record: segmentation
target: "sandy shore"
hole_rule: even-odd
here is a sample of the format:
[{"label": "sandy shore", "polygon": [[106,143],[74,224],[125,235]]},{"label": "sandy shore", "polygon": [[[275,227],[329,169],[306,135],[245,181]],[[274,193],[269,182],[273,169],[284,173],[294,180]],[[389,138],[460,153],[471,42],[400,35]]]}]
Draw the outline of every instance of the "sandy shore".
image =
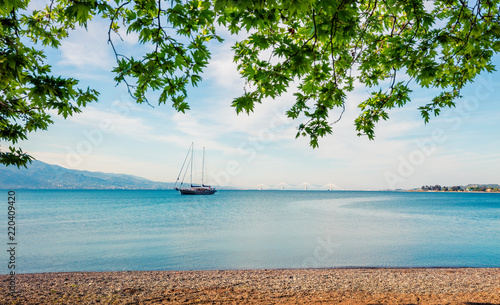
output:
[{"label": "sandy shore", "polygon": [[168,304],[307,304],[324,303],[365,304],[500,304],[500,268],[439,268],[437,269],[314,269],[280,270],[191,271],[177,272],[164,271],[142,272],[82,272],[60,273],[24,274],[16,275],[16,286],[18,293],[14,296],[8,295],[8,286],[9,276],[0,275],[0,304]]}]

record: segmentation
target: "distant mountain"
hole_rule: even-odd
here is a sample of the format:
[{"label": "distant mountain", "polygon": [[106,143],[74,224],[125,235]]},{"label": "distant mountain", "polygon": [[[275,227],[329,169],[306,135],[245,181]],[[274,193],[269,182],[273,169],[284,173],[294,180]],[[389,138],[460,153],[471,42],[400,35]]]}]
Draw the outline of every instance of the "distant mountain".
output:
[{"label": "distant mountain", "polygon": [[465,189],[471,187],[478,187],[495,188],[500,188],[500,185],[498,184],[469,184],[464,187]]},{"label": "distant mountain", "polygon": [[0,189],[168,189],[173,187],[173,183],[156,182],[143,178],[131,175],[103,173],[68,169],[57,165],[52,165],[36,160],[31,163],[28,168],[6,167],[0,167]]}]

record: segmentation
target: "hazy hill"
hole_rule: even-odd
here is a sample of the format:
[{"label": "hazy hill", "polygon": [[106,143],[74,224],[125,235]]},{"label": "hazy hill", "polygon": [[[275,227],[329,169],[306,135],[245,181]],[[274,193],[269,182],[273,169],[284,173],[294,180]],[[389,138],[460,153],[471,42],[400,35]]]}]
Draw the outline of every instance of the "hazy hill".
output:
[{"label": "hazy hill", "polygon": [[495,188],[500,188],[500,185],[498,184],[469,184],[464,187],[465,189],[471,187],[478,187]]},{"label": "hazy hill", "polygon": [[8,167],[4,166],[0,167],[0,189],[167,189],[172,188],[173,184],[171,183],[156,182],[143,178],[135,176],[122,174],[114,174],[67,169],[60,166],[47,164],[40,161],[33,161],[33,163],[26,168]]}]

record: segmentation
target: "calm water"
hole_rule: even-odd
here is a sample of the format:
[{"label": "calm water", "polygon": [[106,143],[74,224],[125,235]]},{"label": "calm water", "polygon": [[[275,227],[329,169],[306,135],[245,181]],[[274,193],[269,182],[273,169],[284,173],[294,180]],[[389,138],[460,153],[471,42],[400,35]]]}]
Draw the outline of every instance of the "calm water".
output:
[{"label": "calm water", "polygon": [[[172,270],[265,268],[336,267],[362,266],[385,267],[463,266],[478,267],[500,267],[500,194],[440,193],[279,191],[220,191],[212,196],[181,196],[174,191],[36,191],[18,190],[17,195],[17,273],[68,271]],[[7,263],[0,265],[2,275],[7,273]],[[7,232],[7,221],[1,221],[2,232]],[[7,234],[2,233],[2,244],[6,247]]]}]

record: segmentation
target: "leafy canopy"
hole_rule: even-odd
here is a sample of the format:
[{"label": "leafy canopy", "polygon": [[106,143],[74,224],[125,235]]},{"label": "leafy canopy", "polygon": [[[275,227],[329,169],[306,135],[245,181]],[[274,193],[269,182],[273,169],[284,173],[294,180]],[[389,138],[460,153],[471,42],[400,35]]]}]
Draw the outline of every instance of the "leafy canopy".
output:
[{"label": "leafy canopy", "polygon": [[306,120],[298,128],[297,136],[309,136],[311,145],[317,148],[318,138],[332,133],[332,126],[336,121],[329,118],[334,110],[338,109],[337,121],[345,111],[346,93],[352,91],[355,85],[372,88],[369,98],[360,104],[361,112],[355,123],[358,135],[364,134],[373,140],[375,123],[381,120],[388,120],[388,109],[403,106],[410,101],[411,83],[423,88],[436,88],[441,90],[440,94],[430,98],[428,104],[419,108],[426,124],[432,115],[438,115],[442,108],[454,106],[462,88],[484,70],[491,72],[495,69],[491,62],[492,55],[500,50],[499,1],[459,1],[447,0],[425,1],[418,0],[322,1],[309,0],[244,2],[226,0],[219,21],[235,33],[244,29],[253,33],[233,47],[240,72],[253,89],[232,102],[238,112],[250,112],[256,104],[268,97],[274,98],[288,90],[292,82],[299,81],[295,105],[286,113],[290,118]]},{"label": "leafy canopy", "polygon": [[[20,140],[26,140],[28,133],[48,127],[52,122],[49,109],[65,117],[79,111],[88,103],[98,101],[98,91],[78,88],[78,80],[51,75],[51,66],[44,64],[44,48],[57,48],[76,26],[84,27],[96,15],[109,21],[108,42],[116,57],[115,81],[123,84],[138,103],[148,103],[147,92],[160,91],[158,103],[171,103],[176,110],[184,112],[190,108],[187,102],[187,88],[198,84],[211,56],[206,44],[212,40],[223,41],[215,32],[215,23],[242,37],[233,47],[235,61],[246,84],[244,94],[232,101],[236,111],[249,113],[266,98],[275,98],[296,86],[295,103],[287,113],[288,117],[300,120],[297,136],[309,137],[311,146],[317,147],[319,138],[332,133],[334,124],[342,117],[349,92],[356,86],[371,88],[372,94],[359,105],[361,113],[354,123],[359,134],[374,139],[374,127],[379,120],[388,120],[388,110],[410,102],[411,86],[440,89],[440,93],[419,109],[425,122],[446,107],[453,107],[463,87],[483,71],[493,72],[492,56],[500,50],[499,0],[468,1],[464,0],[407,1],[389,0],[350,1],[346,0],[254,0],[129,0],[70,0],[50,1],[43,10],[28,10],[29,0],[0,0],[0,140],[15,144]],[[124,32],[138,34],[140,44],[145,45],[142,57],[136,58],[120,53],[114,42]],[[11,145],[7,151],[0,151],[0,164],[24,166],[33,158]]]}]

